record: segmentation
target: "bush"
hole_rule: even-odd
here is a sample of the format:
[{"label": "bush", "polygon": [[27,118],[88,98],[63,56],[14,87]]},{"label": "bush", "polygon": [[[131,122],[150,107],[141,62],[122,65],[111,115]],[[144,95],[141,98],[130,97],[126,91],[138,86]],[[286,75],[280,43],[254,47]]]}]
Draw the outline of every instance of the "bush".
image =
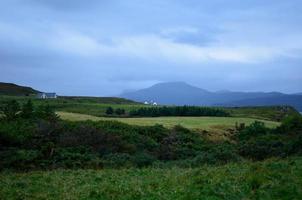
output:
[{"label": "bush", "polygon": [[270,131],[270,129],[265,127],[265,124],[263,122],[255,121],[255,122],[240,131],[238,135],[239,140],[247,140],[253,137],[255,137],[268,134]]},{"label": "bush", "polygon": [[285,134],[301,134],[302,136],[302,116],[300,115],[291,115],[293,116],[289,116],[283,120],[281,126],[277,128],[276,132],[278,133]]},{"label": "bush", "polygon": [[103,157],[103,163],[105,168],[129,168],[134,166],[132,162],[132,156],[128,154],[124,153],[115,153],[113,154],[109,154]]},{"label": "bush", "polygon": [[175,160],[188,158],[195,157],[198,153],[204,149],[205,145],[205,143],[198,133],[193,132],[180,126],[175,126],[173,130],[171,130],[170,134],[161,141],[161,145],[159,150],[158,157],[162,160]]},{"label": "bush", "polygon": [[211,165],[215,165],[220,164],[218,165],[225,164],[231,162],[236,162],[241,160],[241,158],[237,152],[237,151],[234,145],[228,143],[224,143],[219,145],[211,146],[208,151],[203,151],[192,160],[192,166],[197,167],[206,164]]},{"label": "bush", "polygon": [[40,152],[37,150],[14,149],[8,149],[4,151],[0,151],[0,170],[13,168],[16,169],[21,170],[25,170],[37,168],[39,164],[38,160],[40,156]]},{"label": "bush", "polygon": [[53,168],[66,168],[70,169],[87,168],[99,168],[103,166],[102,163],[97,154],[93,153],[92,151],[87,148],[81,147],[73,147],[69,148],[59,148],[55,150],[54,156],[52,160],[52,164]]},{"label": "bush", "polygon": [[35,134],[36,130],[36,126],[33,122],[29,120],[24,120],[18,119],[14,121],[1,121],[0,119],[0,149],[6,147],[16,146],[20,147],[24,144]]},{"label": "bush", "polygon": [[106,110],[106,114],[108,115],[112,115],[114,112],[114,111],[112,107],[108,107]]},{"label": "bush", "polygon": [[140,168],[143,167],[151,166],[156,160],[156,158],[153,158],[155,157],[147,153],[142,152],[144,153],[139,153],[134,155],[132,159],[132,161],[135,165],[135,166]]},{"label": "bush", "polygon": [[118,115],[125,115],[125,110],[120,108],[118,108],[115,110],[115,114]]},{"label": "bush", "polygon": [[250,140],[241,142],[239,146],[239,154],[243,156],[253,160],[263,160],[267,158],[274,157],[282,157],[286,156],[286,150],[285,152],[286,147],[283,141],[282,142],[282,138],[277,135],[271,134],[267,134],[269,135],[263,135],[256,138],[254,138]]},{"label": "bush", "polygon": [[19,103],[15,100],[12,100],[8,102],[2,107],[1,106],[1,111],[2,111],[4,115],[6,120],[10,121],[15,120],[18,116],[18,112],[20,111],[20,107]]}]

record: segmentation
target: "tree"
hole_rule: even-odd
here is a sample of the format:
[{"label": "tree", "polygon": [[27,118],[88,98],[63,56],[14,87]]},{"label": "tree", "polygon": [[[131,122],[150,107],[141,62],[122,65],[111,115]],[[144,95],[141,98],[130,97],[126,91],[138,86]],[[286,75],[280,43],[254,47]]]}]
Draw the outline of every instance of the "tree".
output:
[{"label": "tree", "polygon": [[6,119],[8,120],[12,120],[16,119],[19,111],[20,111],[20,107],[19,103],[15,100],[11,100],[13,101],[9,101],[2,109],[3,114],[4,113]]},{"label": "tree", "polygon": [[114,112],[114,111],[112,107],[108,107],[106,110],[106,114],[108,115],[112,115]]},{"label": "tree", "polygon": [[120,115],[124,115],[125,114],[125,110],[120,108],[119,108],[115,110],[115,114]]},{"label": "tree", "polygon": [[34,111],[33,105],[31,100],[28,100],[27,103],[23,104],[21,111],[21,116],[24,118],[29,118],[33,117]]},{"label": "tree", "polygon": [[56,121],[60,118],[59,117],[55,112],[51,106],[47,104],[48,105],[43,105],[39,106],[37,110],[36,109],[36,113],[37,117],[45,120],[52,121]]}]

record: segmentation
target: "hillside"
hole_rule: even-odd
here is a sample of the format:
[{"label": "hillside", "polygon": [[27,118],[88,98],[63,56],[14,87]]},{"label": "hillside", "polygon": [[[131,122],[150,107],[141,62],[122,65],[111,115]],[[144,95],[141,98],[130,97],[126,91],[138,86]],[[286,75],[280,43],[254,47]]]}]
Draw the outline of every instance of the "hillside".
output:
[{"label": "hillside", "polygon": [[145,89],[137,90],[139,91],[125,93],[121,94],[121,98],[122,97],[141,102],[148,101],[155,101],[160,104],[165,105],[187,105],[210,106],[263,106],[286,105],[292,106],[301,111],[302,109],[302,95],[293,95],[285,94],[277,92],[239,92],[223,91],[213,92],[202,89],[188,84],[183,82],[170,82],[168,83],[160,83]]},{"label": "hillside", "polygon": [[27,87],[18,85],[11,83],[6,83],[0,82],[0,95],[20,96],[26,96],[33,95],[38,93],[40,92],[30,87]]}]

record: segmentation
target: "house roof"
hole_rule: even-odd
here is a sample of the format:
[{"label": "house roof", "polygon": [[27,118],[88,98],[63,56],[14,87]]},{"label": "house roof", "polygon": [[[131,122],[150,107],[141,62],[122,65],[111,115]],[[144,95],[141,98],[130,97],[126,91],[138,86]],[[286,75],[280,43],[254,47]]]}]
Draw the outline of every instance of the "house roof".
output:
[{"label": "house roof", "polygon": [[40,93],[39,92],[38,97],[42,97],[44,95],[49,98],[51,98],[56,97],[56,93]]}]

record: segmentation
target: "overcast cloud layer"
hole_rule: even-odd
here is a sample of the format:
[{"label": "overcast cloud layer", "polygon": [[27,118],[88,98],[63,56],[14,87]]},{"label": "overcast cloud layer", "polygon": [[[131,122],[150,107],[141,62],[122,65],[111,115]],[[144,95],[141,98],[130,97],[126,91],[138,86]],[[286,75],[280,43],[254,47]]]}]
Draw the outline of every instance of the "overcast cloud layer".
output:
[{"label": "overcast cloud layer", "polygon": [[62,95],[85,95],[104,96],[120,94],[123,90],[144,88],[158,82],[173,81],[184,81],[208,90],[277,91],[289,93],[302,92],[302,0],[213,0],[209,1],[197,0],[66,0],[0,0],[0,81],[17,83],[31,86],[42,91],[56,92]]}]

